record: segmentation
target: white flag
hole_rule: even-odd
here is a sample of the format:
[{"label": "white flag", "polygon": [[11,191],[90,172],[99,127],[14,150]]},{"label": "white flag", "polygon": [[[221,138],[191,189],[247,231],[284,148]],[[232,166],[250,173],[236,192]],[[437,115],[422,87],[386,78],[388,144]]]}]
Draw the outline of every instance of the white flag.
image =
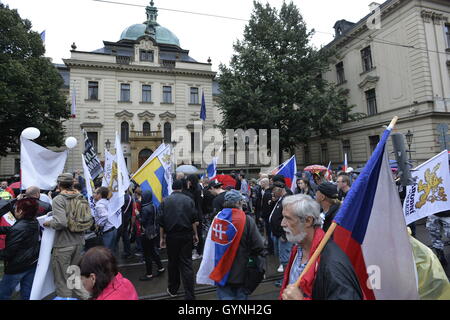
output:
[{"label": "white flag", "polygon": [[413,177],[417,178],[415,184],[407,187],[406,195],[403,207],[405,218],[407,224],[440,212],[450,210],[450,201],[448,201],[450,190],[450,180],[448,151],[447,149],[424,163],[411,172]]},{"label": "white flag", "polygon": [[30,140],[21,137],[20,163],[21,165],[21,188],[23,190],[31,186],[35,186],[45,190],[53,190],[57,184],[57,177],[63,172],[68,153],[67,151],[59,152],[54,152],[41,146]]}]

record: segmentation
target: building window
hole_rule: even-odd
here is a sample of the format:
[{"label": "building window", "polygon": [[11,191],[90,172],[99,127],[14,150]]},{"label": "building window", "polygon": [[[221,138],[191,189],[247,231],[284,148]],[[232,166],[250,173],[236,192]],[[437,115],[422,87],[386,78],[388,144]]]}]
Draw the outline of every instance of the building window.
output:
[{"label": "building window", "polygon": [[98,82],[96,81],[89,81],[88,84],[88,99],[91,100],[98,100]]},{"label": "building window", "polygon": [[130,100],[130,84],[121,84],[120,99],[120,101],[127,102],[131,101]]},{"label": "building window", "polygon": [[345,82],[345,80],[344,67],[343,62],[339,62],[341,63],[336,64],[337,82],[337,84],[341,84]]},{"label": "building window", "polygon": [[124,121],[121,124],[121,142],[124,143],[128,143],[129,141],[129,126],[128,122]]},{"label": "building window", "polygon": [[151,85],[143,85],[142,88],[142,102],[151,102]]},{"label": "building window", "polygon": [[367,106],[368,116],[376,115],[377,113],[377,108],[376,93],[375,89],[372,89],[365,92],[366,96]]},{"label": "building window", "polygon": [[373,69],[373,63],[371,53],[371,47],[369,46],[361,50],[362,63],[363,67],[363,72],[369,71]]},{"label": "building window", "polygon": [[95,151],[98,152],[98,132],[87,132],[88,139],[90,140]]},{"label": "building window", "polygon": [[146,136],[150,136],[151,128],[151,127],[150,123],[146,121],[146,122],[143,123],[143,135]]},{"label": "building window", "polygon": [[170,86],[163,86],[163,103],[172,103],[172,87]]},{"label": "building window", "polygon": [[376,147],[380,140],[380,139],[379,135],[374,135],[376,136],[369,136],[369,140],[371,153],[373,153]]},{"label": "building window", "polygon": [[327,143],[323,143],[322,145],[321,143],[321,161],[324,165],[325,164],[328,162],[328,147]]},{"label": "building window", "polygon": [[345,155],[346,153],[347,155],[347,159],[348,161],[352,161],[351,152],[350,140],[342,140],[343,156],[344,159]]},{"label": "building window", "polygon": [[154,55],[153,51],[141,50],[140,51],[140,61],[153,62],[154,60]]},{"label": "building window", "polygon": [[309,145],[307,144],[305,144],[303,148],[304,150],[304,162],[305,164],[309,164],[310,162],[310,156]]},{"label": "building window", "polygon": [[199,104],[199,89],[195,87],[191,87],[190,90],[190,104]]},{"label": "building window", "polygon": [[445,33],[447,41],[447,48],[450,48],[450,24],[445,24]]},{"label": "building window", "polygon": [[167,123],[164,123],[164,142],[167,143],[171,143],[171,124],[169,122],[165,122]]}]

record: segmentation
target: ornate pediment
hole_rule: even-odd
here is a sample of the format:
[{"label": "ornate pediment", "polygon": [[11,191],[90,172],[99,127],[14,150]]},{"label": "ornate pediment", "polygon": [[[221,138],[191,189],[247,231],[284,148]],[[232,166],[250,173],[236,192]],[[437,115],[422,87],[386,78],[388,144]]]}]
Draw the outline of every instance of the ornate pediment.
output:
[{"label": "ornate pediment", "polygon": [[118,118],[125,119],[129,119],[131,120],[133,118],[134,114],[126,110],[124,110],[122,111],[117,113],[114,115]]},{"label": "ornate pediment", "polygon": [[167,121],[172,120],[176,118],[176,114],[174,114],[168,111],[165,112],[159,115],[160,119],[165,120]]},{"label": "ornate pediment", "polygon": [[374,87],[379,80],[379,76],[368,76],[358,85],[360,89],[361,88]]},{"label": "ornate pediment", "polygon": [[144,120],[153,119],[155,116],[156,115],[152,113],[146,110],[146,111],[143,112],[138,114],[139,119]]}]

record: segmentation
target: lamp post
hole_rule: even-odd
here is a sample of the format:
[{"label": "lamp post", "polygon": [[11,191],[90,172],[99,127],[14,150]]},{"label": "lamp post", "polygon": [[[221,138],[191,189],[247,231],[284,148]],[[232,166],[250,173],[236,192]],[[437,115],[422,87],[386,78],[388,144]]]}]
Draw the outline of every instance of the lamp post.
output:
[{"label": "lamp post", "polygon": [[107,150],[108,152],[111,145],[111,143],[108,138],[106,142],[105,141],[105,146]]},{"label": "lamp post", "polygon": [[408,131],[405,135],[408,146],[409,158],[410,161],[411,159],[411,146],[413,137],[413,133],[409,130]]}]

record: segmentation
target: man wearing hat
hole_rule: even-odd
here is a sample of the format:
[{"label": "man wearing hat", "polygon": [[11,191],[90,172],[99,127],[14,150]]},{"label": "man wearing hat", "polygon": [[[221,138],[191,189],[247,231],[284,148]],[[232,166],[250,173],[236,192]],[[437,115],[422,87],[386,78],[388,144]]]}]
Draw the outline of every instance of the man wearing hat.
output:
[{"label": "man wearing hat", "polygon": [[67,273],[68,267],[72,265],[78,265],[85,242],[84,237],[84,232],[71,232],[68,228],[68,213],[69,202],[78,197],[83,197],[80,193],[73,188],[74,181],[72,173],[62,173],[57,177],[58,188],[62,191],[52,200],[52,219],[42,224],[46,227],[49,227],[56,230],[55,235],[52,252],[52,266],[57,297],[70,298],[75,296],[82,299],[86,299],[89,295],[83,287],[70,289],[67,284],[67,280],[71,274]]},{"label": "man wearing hat", "polygon": [[326,232],[330,226],[336,214],[340,207],[340,203],[338,199],[338,193],[337,186],[329,182],[326,182],[319,185],[316,194],[316,200],[320,205],[322,209],[322,213],[324,216],[324,222],[322,228]]},{"label": "man wearing hat", "polygon": [[199,242],[196,224],[198,217],[194,201],[192,198],[182,192],[183,184],[182,180],[174,180],[172,187],[173,193],[164,199],[159,207],[160,211],[160,215],[158,218],[160,229],[160,245],[162,249],[167,247],[168,263],[168,287],[167,291],[170,296],[175,296],[180,286],[180,273],[185,292],[185,300],[195,300],[194,289],[194,273],[192,265],[192,257],[193,241],[195,245]]},{"label": "man wearing hat", "polygon": [[207,187],[209,191],[214,197],[212,204],[213,206],[213,216],[214,216],[223,209],[223,205],[225,201],[225,196],[226,192],[222,187],[223,184],[221,183],[217,180],[214,180],[210,181]]},{"label": "man wearing hat", "polygon": [[[225,193],[224,200],[225,198],[224,208],[214,219],[210,228],[206,241],[203,259],[197,274],[197,283],[202,284],[216,285],[218,298],[221,300],[246,300],[249,293],[249,288],[246,288],[246,272],[249,262],[250,257],[254,258],[262,256],[264,249],[264,244],[261,236],[252,217],[245,214],[242,210],[242,206],[245,199],[238,190],[231,190]],[[225,225],[228,230],[235,230],[235,233],[230,235],[230,232],[225,232]]]}]

